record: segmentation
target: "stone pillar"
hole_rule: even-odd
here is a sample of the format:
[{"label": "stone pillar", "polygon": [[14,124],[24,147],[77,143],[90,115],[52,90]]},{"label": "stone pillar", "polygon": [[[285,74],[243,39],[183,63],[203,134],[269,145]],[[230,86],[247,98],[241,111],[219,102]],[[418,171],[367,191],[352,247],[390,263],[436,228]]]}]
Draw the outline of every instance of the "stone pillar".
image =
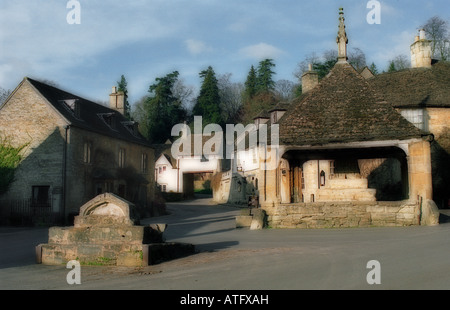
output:
[{"label": "stone pillar", "polygon": [[432,199],[432,176],[431,161],[430,142],[424,140],[417,142],[411,142],[408,147],[408,155],[407,159],[408,163],[409,187],[409,198],[412,200],[416,199],[419,195],[423,200]]}]

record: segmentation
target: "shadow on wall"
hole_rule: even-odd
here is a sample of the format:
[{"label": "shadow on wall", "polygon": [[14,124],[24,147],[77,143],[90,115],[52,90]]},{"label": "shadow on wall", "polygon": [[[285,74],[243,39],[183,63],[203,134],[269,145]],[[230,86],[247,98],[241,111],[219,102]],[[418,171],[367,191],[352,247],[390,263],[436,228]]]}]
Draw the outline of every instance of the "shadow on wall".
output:
[{"label": "shadow on wall", "polygon": [[407,180],[402,180],[402,166],[399,160],[395,158],[387,158],[386,160],[369,174],[367,178],[368,180],[368,187],[376,189],[376,201],[398,201],[406,199],[408,195],[407,192]]},{"label": "shadow on wall", "polygon": [[432,176],[433,186],[433,199],[438,207],[441,209],[446,209],[450,208],[450,135],[450,129],[446,129],[438,138],[431,143]]}]

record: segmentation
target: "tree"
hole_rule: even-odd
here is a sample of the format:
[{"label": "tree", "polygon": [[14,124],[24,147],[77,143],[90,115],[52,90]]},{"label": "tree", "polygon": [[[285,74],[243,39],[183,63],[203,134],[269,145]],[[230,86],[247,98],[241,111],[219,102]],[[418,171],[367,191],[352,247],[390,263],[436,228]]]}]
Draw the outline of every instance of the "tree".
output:
[{"label": "tree", "polygon": [[409,68],[410,66],[410,62],[408,58],[404,55],[398,55],[393,59],[389,61],[389,66],[387,71],[389,72],[393,72]]},{"label": "tree", "polygon": [[283,80],[279,80],[275,83],[275,87],[274,92],[280,100],[284,101],[288,101],[294,98],[297,88],[296,90],[297,85],[295,85],[292,81],[281,79]]},{"label": "tree", "polygon": [[243,103],[243,98],[242,94],[244,91],[244,87],[242,83],[234,83],[230,81],[231,75],[233,74],[230,73],[219,76],[218,81],[219,93],[221,100],[220,107],[222,114],[222,118],[224,122],[228,124],[237,123],[239,120],[239,111]]},{"label": "tree", "polygon": [[374,62],[371,62],[373,63],[369,66],[369,70],[375,75],[379,74],[378,70]]},{"label": "tree", "polygon": [[349,63],[353,65],[358,71],[362,69],[366,66],[366,59],[365,55],[360,48],[354,48],[350,51],[349,56]]},{"label": "tree", "polygon": [[272,71],[272,67],[275,67],[275,64],[274,64],[272,59],[266,59],[260,62],[257,70],[257,74],[256,87],[257,92],[268,92],[273,91],[275,87],[275,83],[273,79],[274,71]]},{"label": "tree", "polygon": [[395,64],[393,60],[392,59],[389,63],[388,69],[387,72],[393,72],[397,71],[396,66],[395,68]]},{"label": "tree", "polygon": [[186,110],[181,106],[181,102],[173,93],[173,88],[176,83],[179,74],[177,70],[161,78],[156,78],[154,84],[150,85],[149,90],[150,96],[146,98],[143,104],[143,109],[147,117],[145,126],[148,131],[144,134],[151,143],[164,143],[167,139],[171,137],[171,130],[174,125],[186,120]]},{"label": "tree", "polygon": [[247,77],[245,84],[244,95],[244,100],[248,100],[252,98],[257,92],[257,80],[256,71],[253,65],[252,65]]},{"label": "tree", "polygon": [[1,87],[0,88],[0,105],[2,105],[4,103],[11,93],[11,91],[10,90],[6,90]]},{"label": "tree", "polygon": [[220,105],[220,97],[217,78],[213,69],[210,65],[207,69],[200,72],[200,78],[203,79],[199,95],[197,98],[195,106],[193,108],[193,115],[201,115],[203,118],[203,126],[213,123],[216,124],[222,124],[222,121]]},{"label": "tree", "polygon": [[131,120],[131,108],[127,98],[128,96],[127,83],[126,79],[124,75],[121,75],[121,80],[117,82],[118,90],[123,92],[125,96],[124,103],[124,115],[127,119]]},{"label": "tree", "polygon": [[26,148],[29,144],[29,143],[24,144],[18,147],[14,147],[12,146],[9,138],[0,137],[0,196],[8,191],[10,185],[14,180],[15,171],[17,167],[22,159],[22,155],[21,154],[22,150]]},{"label": "tree", "polygon": [[431,44],[433,58],[434,57],[441,60],[448,60],[450,56],[450,37],[449,22],[437,16],[433,16],[421,27],[425,30],[428,39],[432,40],[432,46]]},{"label": "tree", "polygon": [[[323,52],[322,56],[318,56],[315,52],[307,56],[304,61],[300,62],[297,69],[294,74],[300,81],[302,76],[308,69],[310,63],[314,70],[318,72],[319,79],[321,79],[327,75],[331,70],[337,62],[338,54],[337,50],[331,49]],[[348,62],[354,66],[358,71],[366,66],[366,58],[364,53],[361,49],[357,48],[353,48],[351,52],[349,52]]]}]

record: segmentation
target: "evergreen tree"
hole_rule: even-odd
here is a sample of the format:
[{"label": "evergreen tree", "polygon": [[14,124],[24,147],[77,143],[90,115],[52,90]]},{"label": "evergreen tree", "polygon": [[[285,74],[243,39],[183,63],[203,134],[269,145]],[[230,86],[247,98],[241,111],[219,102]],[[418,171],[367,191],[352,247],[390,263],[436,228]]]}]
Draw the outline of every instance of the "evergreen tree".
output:
[{"label": "evergreen tree", "polygon": [[199,75],[203,80],[200,91],[199,95],[193,108],[193,115],[203,116],[203,126],[213,123],[218,124],[222,124],[221,112],[220,105],[220,98],[219,91],[218,82],[213,69],[210,65],[207,70],[201,71]]},{"label": "evergreen tree", "polygon": [[127,98],[128,96],[127,83],[126,79],[124,75],[121,75],[121,80],[117,82],[118,90],[124,92],[125,97],[124,106],[124,115],[127,119],[131,120],[131,108]]},{"label": "evergreen tree", "polygon": [[253,65],[252,65],[247,77],[247,79],[245,83],[244,96],[244,100],[248,100],[252,98],[256,93],[257,91],[257,80],[256,71]]},{"label": "evergreen tree", "polygon": [[156,83],[152,84],[149,88],[150,95],[147,99],[144,105],[147,113],[147,138],[154,143],[164,143],[167,139],[171,137],[171,130],[174,125],[184,121],[186,117],[186,111],[181,107],[181,102],[173,93],[173,88],[178,78],[179,73],[175,71],[163,77],[155,79]]},{"label": "evergreen tree", "polygon": [[394,72],[398,70],[396,69],[394,61],[390,61],[389,68],[388,66],[388,71],[386,72]]},{"label": "evergreen tree", "polygon": [[275,67],[275,64],[274,64],[272,59],[266,59],[262,61],[259,64],[257,72],[257,79],[256,88],[257,92],[267,92],[272,91],[275,87],[275,83],[273,79],[274,71],[272,71],[272,67]]},{"label": "evergreen tree", "polygon": [[375,63],[372,62],[372,63],[369,68],[370,71],[375,75],[377,75],[379,73],[377,68],[375,64]]}]

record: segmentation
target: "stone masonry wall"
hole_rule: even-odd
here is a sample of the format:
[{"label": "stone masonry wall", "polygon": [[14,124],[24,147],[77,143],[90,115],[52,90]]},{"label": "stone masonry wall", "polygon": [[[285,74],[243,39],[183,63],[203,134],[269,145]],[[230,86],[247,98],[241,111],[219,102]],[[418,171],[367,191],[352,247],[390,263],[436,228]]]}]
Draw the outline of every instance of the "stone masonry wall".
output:
[{"label": "stone masonry wall", "polygon": [[420,225],[420,209],[419,205],[409,201],[389,202],[378,202],[322,202],[264,206],[263,207],[267,215],[267,219],[269,227],[276,228],[336,228],[359,227],[382,226],[401,226]]},{"label": "stone masonry wall", "polygon": [[8,199],[26,199],[31,198],[32,186],[38,186],[45,185],[50,186],[52,197],[55,203],[59,203],[60,192],[62,187],[62,173],[63,159],[62,152],[64,144],[64,128],[66,124],[56,111],[52,109],[27,81],[24,81],[0,111],[0,136],[9,138],[15,147],[28,144],[23,153],[23,160],[16,171],[15,180],[11,186],[9,192],[1,198]]}]

